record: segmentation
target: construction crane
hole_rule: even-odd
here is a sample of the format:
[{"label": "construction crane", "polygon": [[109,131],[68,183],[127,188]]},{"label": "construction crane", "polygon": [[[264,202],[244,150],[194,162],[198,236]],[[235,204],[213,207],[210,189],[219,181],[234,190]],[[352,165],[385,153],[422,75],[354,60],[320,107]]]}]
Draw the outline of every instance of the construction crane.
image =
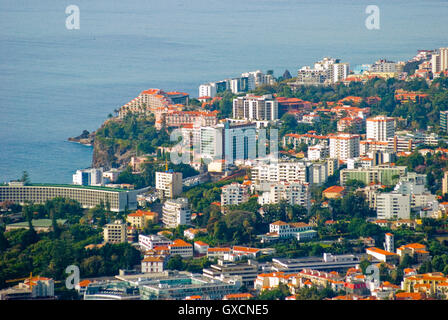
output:
[{"label": "construction crane", "polygon": [[15,279],[11,279],[4,281],[7,283],[15,282],[19,281],[23,281],[28,279],[29,280],[29,284],[30,290],[31,292],[34,285],[35,287],[35,285],[32,280],[33,278],[32,272],[31,271],[29,277]]}]

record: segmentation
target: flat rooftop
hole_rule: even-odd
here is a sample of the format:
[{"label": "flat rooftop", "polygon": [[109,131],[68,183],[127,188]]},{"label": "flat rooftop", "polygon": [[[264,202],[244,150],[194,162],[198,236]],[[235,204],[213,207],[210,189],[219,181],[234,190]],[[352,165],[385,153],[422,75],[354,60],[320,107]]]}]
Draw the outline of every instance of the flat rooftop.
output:
[{"label": "flat rooftop", "polygon": [[[33,219],[32,222],[33,227],[39,228],[40,227],[51,227],[52,225],[52,220],[50,219]],[[27,228],[28,226],[28,221],[24,221],[26,222],[20,222],[6,225],[10,227],[14,227],[21,228],[19,227]],[[65,224],[67,220],[65,219],[58,219],[56,220],[58,224]]]},{"label": "flat rooftop", "polygon": [[10,185],[6,184],[0,185],[0,187],[57,187],[85,189],[99,190],[108,191],[122,192],[129,191],[136,191],[134,190],[125,189],[119,188],[115,188],[100,186],[88,186],[69,184],[61,184],[41,183],[32,183],[34,184],[22,185]]}]

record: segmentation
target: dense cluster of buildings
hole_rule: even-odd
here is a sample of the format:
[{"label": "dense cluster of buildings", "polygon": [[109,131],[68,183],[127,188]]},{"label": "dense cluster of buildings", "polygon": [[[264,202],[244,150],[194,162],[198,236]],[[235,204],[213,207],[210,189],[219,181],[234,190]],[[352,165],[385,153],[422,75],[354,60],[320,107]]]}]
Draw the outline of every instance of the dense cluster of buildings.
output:
[{"label": "dense cluster of buildings", "polygon": [[[194,167],[202,172],[199,176],[188,179],[188,183],[202,183],[201,177],[212,173],[222,181],[241,171],[247,175],[239,182],[231,182],[220,187],[220,201],[209,204],[219,206],[223,215],[233,208],[256,198],[262,216],[267,205],[284,203],[293,206],[300,206],[308,216],[314,204],[313,193],[328,182],[330,177],[339,179],[339,183],[322,188],[321,206],[331,208],[331,200],[345,198],[348,189],[355,185],[356,192],[364,194],[368,207],[376,212],[376,218],[371,222],[383,227],[415,226],[417,218],[437,218],[447,214],[448,205],[427,189],[427,175],[408,171],[407,167],[394,164],[398,157],[408,156],[417,149],[422,154],[440,152],[445,156],[448,150],[434,148],[441,139],[435,134],[398,130],[406,119],[371,114],[371,108],[382,99],[374,96],[365,98],[352,96],[336,101],[317,103],[270,94],[256,95],[249,92],[260,86],[275,83],[273,75],[255,71],[241,74],[241,77],[199,85],[199,101],[209,101],[228,90],[237,95],[233,100],[231,117],[219,120],[217,111],[189,107],[189,95],[181,92],[168,92],[158,89],[148,89],[118,110],[118,118],[123,119],[129,114],[154,115],[156,129],[179,128],[186,143],[177,151],[192,154]],[[211,247],[201,236],[208,235],[208,229],[195,226],[194,219],[203,214],[191,211],[191,205],[183,193],[187,181],[180,172],[169,169],[155,172],[155,186],[133,191],[132,186],[114,185],[121,170],[96,168],[78,170],[73,176],[73,185],[28,185],[16,182],[0,186],[0,201],[43,203],[57,196],[78,200],[85,209],[102,204],[114,212],[133,211],[126,215],[126,220],[117,219],[103,225],[104,243],[115,244],[129,242],[139,248],[143,257],[136,276],[119,275],[112,281],[85,282],[77,288],[85,300],[109,299],[120,300],[149,299],[246,299],[284,284],[291,294],[290,301],[304,287],[330,288],[346,294],[334,299],[425,299],[429,297],[448,298],[448,278],[440,273],[417,274],[416,268],[406,268],[401,285],[367,277],[360,269],[361,260],[366,259],[376,266],[384,262],[392,270],[408,255],[416,266],[431,259],[427,246],[419,243],[403,244],[395,248],[394,236],[387,232],[383,248],[376,247],[373,239],[361,239],[368,244],[364,254],[324,255],[301,258],[280,258],[275,256],[275,249],[264,246],[279,240],[314,241],[318,236],[317,223],[276,221],[269,224],[269,231],[256,237],[259,248],[240,246]],[[320,86],[366,80],[373,77],[392,78],[408,77],[403,70],[405,63],[397,63],[383,59],[365,67],[362,73],[350,75],[349,64],[333,58],[326,58],[314,64],[300,69],[291,87],[314,85]],[[431,80],[448,71],[448,48],[432,51],[421,51],[412,61],[423,61],[413,76]],[[282,125],[281,117],[287,113],[294,116],[298,123],[313,126],[328,117],[337,123],[337,131],[320,136],[313,129],[306,133],[288,133],[281,136],[272,127]],[[24,296],[31,298],[54,296],[51,279],[41,278],[19,287],[0,292],[0,298],[12,299]],[[167,261],[176,255],[186,259],[206,257],[213,262],[199,274],[166,270]],[[397,89],[393,96],[397,104],[409,102],[421,103],[428,99],[428,94]],[[137,209],[137,195],[150,192],[152,199],[161,201],[157,210]],[[147,159],[133,156],[130,165],[137,174]],[[159,224],[165,230],[152,234],[145,234],[148,224]],[[440,127],[448,132],[448,111],[441,111]],[[448,171],[442,181],[442,194],[448,193]],[[262,255],[272,257],[265,264],[256,260]],[[183,240],[177,233],[180,229],[183,233]],[[243,286],[251,292],[240,292]],[[173,228],[178,239],[173,238]]]}]

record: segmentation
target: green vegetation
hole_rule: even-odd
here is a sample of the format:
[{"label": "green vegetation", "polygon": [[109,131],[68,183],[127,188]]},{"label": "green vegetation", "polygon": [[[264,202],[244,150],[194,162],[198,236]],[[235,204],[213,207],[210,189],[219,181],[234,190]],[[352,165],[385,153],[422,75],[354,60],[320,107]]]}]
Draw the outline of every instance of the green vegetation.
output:
[{"label": "green vegetation", "polygon": [[153,117],[141,117],[131,114],[127,114],[124,119],[108,121],[100,128],[96,131],[95,138],[104,145],[111,145],[116,144],[120,146],[122,150],[134,149],[138,153],[154,153],[159,146],[169,146],[170,142],[168,133],[164,131],[157,131],[154,126],[155,123]]},{"label": "green vegetation", "polygon": [[[26,277],[31,272],[36,275],[50,277],[56,280],[66,280],[65,268],[70,265],[79,265],[81,277],[88,277],[112,275],[117,274],[119,269],[131,268],[140,262],[140,253],[128,243],[112,245],[107,244],[100,248],[88,249],[83,248],[90,244],[99,244],[102,240],[102,229],[85,223],[86,218],[77,201],[60,198],[56,198],[41,205],[35,205],[31,204],[24,206],[23,215],[29,223],[29,229],[19,229],[6,232],[0,228],[0,289],[8,286],[5,280]],[[57,227],[47,233],[36,233],[30,222],[33,217],[57,219],[61,218],[68,219],[69,224]],[[95,211],[99,211],[99,208],[93,208],[87,213]],[[107,213],[103,208],[103,214]]]}]

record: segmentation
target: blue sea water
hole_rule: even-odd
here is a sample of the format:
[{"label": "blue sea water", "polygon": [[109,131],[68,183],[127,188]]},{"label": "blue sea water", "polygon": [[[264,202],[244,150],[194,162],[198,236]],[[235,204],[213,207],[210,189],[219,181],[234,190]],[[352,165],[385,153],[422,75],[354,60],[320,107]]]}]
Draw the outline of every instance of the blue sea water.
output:
[{"label": "blue sea water", "polygon": [[[94,130],[118,107],[133,98],[142,90],[150,88],[185,91],[196,97],[199,83],[236,76],[245,71],[273,69],[280,76],[287,68],[293,75],[302,65],[308,65],[325,56],[338,57],[354,66],[385,58],[393,60],[406,60],[414,55],[418,49],[433,49],[448,45],[448,0],[377,0],[373,1],[357,0],[166,0],[69,0],[0,0],[0,182],[20,177],[23,170],[27,170],[33,182],[71,183],[71,173],[91,164],[92,148],[68,142],[66,138],[80,134],[83,129]],[[380,30],[369,30],[365,27],[366,5],[375,4],[380,8]],[[77,5],[80,10],[80,30],[67,30],[65,8],[70,5]]]}]

